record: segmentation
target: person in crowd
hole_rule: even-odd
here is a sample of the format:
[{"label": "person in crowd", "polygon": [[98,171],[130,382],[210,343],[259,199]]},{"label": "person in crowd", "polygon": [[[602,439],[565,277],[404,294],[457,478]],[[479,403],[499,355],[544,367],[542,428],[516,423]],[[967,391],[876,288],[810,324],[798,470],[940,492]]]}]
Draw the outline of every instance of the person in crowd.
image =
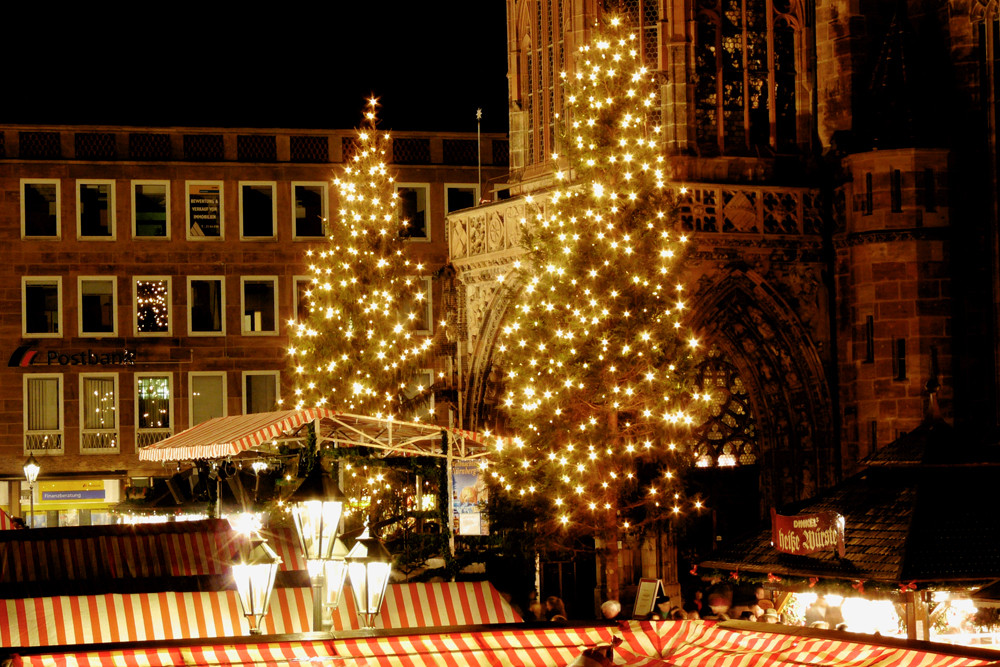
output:
[{"label": "person in crowd", "polygon": [[565,606],[561,598],[554,596],[549,596],[545,602],[545,616],[546,620],[556,622],[563,622],[567,620]]},{"label": "person in crowd", "polygon": [[536,600],[530,603],[528,609],[528,614],[526,618],[527,621],[541,621],[546,620],[544,610],[541,603]]},{"label": "person in crowd", "polygon": [[766,623],[780,623],[780,618],[778,614],[775,609],[772,607],[764,610],[761,620]]},{"label": "person in crowd", "polygon": [[676,606],[670,609],[668,618],[671,620],[687,620],[688,616],[682,608]]},{"label": "person in crowd", "polygon": [[700,620],[701,616],[700,615],[699,609],[695,602],[691,601],[684,604],[683,610],[688,620]]}]

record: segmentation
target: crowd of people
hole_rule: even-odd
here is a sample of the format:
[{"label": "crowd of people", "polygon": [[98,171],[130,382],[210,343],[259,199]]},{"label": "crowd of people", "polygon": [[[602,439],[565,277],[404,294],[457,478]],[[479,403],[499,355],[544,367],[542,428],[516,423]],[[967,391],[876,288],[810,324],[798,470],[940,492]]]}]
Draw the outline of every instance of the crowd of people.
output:
[{"label": "crowd of people", "polygon": [[[805,625],[812,628],[847,630],[840,608],[829,604],[822,594],[806,610],[804,618],[793,618],[777,609],[771,596],[761,586],[751,590],[716,584],[705,590],[694,590],[688,599],[680,603],[664,595],[657,598],[653,606],[652,620],[741,620],[766,623],[781,623],[791,625]],[[532,592],[525,616],[526,621],[540,621],[559,622],[568,620],[564,602],[558,596],[548,596],[542,601]],[[632,616],[619,600],[607,600],[600,607],[599,617],[605,620],[626,620]]]}]

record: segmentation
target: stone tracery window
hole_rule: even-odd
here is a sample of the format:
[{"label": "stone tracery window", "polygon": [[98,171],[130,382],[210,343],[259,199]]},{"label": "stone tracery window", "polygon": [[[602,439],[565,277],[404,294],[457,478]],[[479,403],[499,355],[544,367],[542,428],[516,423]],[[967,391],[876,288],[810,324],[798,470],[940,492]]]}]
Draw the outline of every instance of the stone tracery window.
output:
[{"label": "stone tracery window", "polygon": [[702,151],[728,153],[745,153],[764,147],[780,150],[794,146],[796,141],[795,98],[796,72],[795,45],[800,22],[797,2],[793,0],[698,0],[695,57],[696,76],[694,117],[697,143]]},{"label": "stone tracery window", "polygon": [[757,439],[756,422],[752,412],[747,389],[734,366],[725,359],[718,347],[713,347],[704,362],[700,365],[698,383],[702,391],[707,391],[711,397],[708,417],[695,432],[696,440],[694,458],[696,467],[729,467],[756,464],[759,458],[759,447]]}]

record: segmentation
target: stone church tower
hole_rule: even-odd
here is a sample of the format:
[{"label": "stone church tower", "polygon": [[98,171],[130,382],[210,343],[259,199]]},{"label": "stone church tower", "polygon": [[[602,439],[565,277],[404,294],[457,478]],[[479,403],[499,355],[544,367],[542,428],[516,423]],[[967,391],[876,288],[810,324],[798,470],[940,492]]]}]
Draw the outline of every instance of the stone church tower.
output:
[{"label": "stone church tower", "polygon": [[996,424],[996,175],[995,45],[999,35],[994,7],[958,0],[507,0],[510,112],[510,175],[495,187],[503,199],[449,217],[449,240],[463,311],[458,344],[464,370],[463,417],[465,427],[490,428],[497,418],[493,405],[501,375],[493,360],[493,345],[512,293],[497,280],[520,254],[518,224],[524,213],[523,195],[549,187],[560,145],[560,70],[572,68],[571,56],[606,12],[622,15],[637,29],[646,63],[659,73],[660,108],[672,181],[678,189],[679,225],[692,233],[697,249],[687,262],[695,322],[712,348],[701,374],[717,399],[712,418],[698,430],[696,461],[718,496],[727,487],[761,498],[742,519],[763,518],[768,508],[809,497],[854,471],[860,460],[918,425],[931,411],[956,425],[969,438],[992,432]]}]

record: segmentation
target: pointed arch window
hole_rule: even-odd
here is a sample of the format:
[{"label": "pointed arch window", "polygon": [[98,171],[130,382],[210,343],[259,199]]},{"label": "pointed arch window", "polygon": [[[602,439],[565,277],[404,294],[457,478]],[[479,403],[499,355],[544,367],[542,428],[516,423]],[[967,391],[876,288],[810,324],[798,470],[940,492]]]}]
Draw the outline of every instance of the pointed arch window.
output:
[{"label": "pointed arch window", "polygon": [[730,467],[756,464],[759,459],[759,447],[755,420],[750,403],[747,389],[734,366],[727,361],[717,347],[713,347],[699,367],[698,382],[700,389],[710,395],[710,405],[707,418],[695,432],[696,441],[694,455],[696,467]]},{"label": "pointed arch window", "polygon": [[788,150],[796,144],[796,44],[800,22],[798,3],[793,0],[698,0],[695,57],[696,78],[694,111],[696,139],[702,152],[735,154],[757,152],[761,149]]}]

